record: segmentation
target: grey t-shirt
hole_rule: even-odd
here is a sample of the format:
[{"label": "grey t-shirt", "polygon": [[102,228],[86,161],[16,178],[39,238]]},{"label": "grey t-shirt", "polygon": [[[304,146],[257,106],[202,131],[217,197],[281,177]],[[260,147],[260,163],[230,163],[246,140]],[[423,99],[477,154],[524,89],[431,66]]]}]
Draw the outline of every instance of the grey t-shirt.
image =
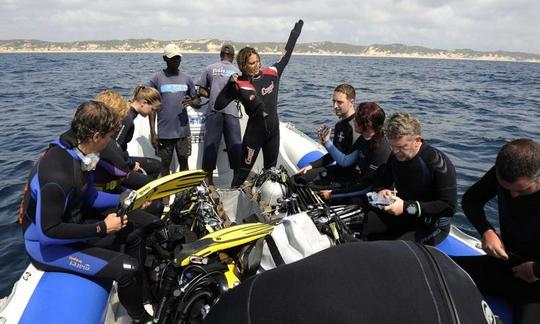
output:
[{"label": "grey t-shirt", "polygon": [[171,139],[182,138],[190,135],[189,121],[186,109],[182,106],[182,101],[187,94],[193,98],[197,96],[194,84],[190,77],[181,71],[176,75],[168,75],[162,70],[154,75],[150,80],[147,85],[155,88],[161,93],[161,107],[157,110],[158,128],[158,135],[160,139]]},{"label": "grey t-shirt", "polygon": [[[213,108],[217,97],[221,90],[222,90],[229,80],[231,75],[235,73],[240,74],[238,68],[228,61],[224,60],[220,62],[212,64],[206,67],[200,79],[196,84],[210,90],[209,91],[209,100],[207,114],[213,113],[217,112]],[[238,117],[238,111],[235,101],[231,101],[226,108],[224,108],[221,112]]]}]

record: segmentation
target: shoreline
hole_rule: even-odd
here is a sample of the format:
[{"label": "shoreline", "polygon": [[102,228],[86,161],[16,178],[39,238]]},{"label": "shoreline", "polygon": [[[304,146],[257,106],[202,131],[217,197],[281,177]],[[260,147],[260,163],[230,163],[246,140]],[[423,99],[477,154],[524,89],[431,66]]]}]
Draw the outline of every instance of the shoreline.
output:
[{"label": "shoreline", "polygon": [[[307,56],[318,56],[341,57],[356,57],[379,58],[395,58],[418,59],[433,59],[448,60],[471,61],[489,61],[500,62],[523,63],[540,63],[540,60],[518,60],[510,58],[498,57],[461,57],[423,55],[405,54],[396,53],[394,54],[389,53],[357,54],[329,53],[294,53],[294,55]],[[159,54],[163,52],[160,50],[131,50],[127,51],[121,50],[39,50],[4,50],[0,49],[0,54],[33,54],[31,53],[40,54],[83,54],[87,53],[106,54]],[[219,54],[219,51],[183,51],[182,54]],[[281,52],[260,52],[261,55],[281,55]]]}]

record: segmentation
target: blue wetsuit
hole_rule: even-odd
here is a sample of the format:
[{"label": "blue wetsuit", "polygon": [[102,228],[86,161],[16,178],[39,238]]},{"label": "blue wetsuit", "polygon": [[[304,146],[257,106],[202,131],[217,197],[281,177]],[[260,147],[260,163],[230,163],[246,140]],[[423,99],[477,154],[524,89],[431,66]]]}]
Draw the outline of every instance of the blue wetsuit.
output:
[{"label": "blue wetsuit", "polygon": [[[118,232],[107,234],[106,225],[98,210],[118,206],[119,195],[105,193],[96,191],[93,180],[93,172],[82,171],[80,159],[75,152],[76,140],[71,132],[67,132],[54,142],[33,169],[29,178],[29,191],[25,198],[25,210],[22,219],[26,251],[35,267],[42,270],[67,272],[91,277],[113,279],[118,282],[119,299],[132,317],[138,317],[145,312],[142,306],[141,288],[134,279],[138,276],[139,264],[144,260],[144,245],[141,231],[135,229],[154,222],[154,217],[142,211],[130,212],[128,226]],[[119,252],[119,243],[125,243],[126,254]]]}]

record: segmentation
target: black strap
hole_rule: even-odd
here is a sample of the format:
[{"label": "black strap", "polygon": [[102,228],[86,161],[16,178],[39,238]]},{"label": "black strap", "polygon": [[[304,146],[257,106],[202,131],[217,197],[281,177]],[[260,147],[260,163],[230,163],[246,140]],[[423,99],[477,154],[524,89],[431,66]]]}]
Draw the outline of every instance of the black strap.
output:
[{"label": "black strap", "polygon": [[285,264],[285,263],[274,240],[271,235],[269,235],[265,237],[266,242],[267,242],[270,253],[277,267],[281,266],[281,265]]}]

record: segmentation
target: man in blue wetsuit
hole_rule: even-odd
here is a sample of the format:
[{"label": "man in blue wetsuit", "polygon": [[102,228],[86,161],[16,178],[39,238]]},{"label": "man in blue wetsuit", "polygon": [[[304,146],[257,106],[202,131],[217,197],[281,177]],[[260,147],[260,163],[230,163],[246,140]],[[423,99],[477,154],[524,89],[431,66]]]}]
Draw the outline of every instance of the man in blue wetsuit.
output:
[{"label": "man in blue wetsuit", "polygon": [[229,161],[230,168],[236,171],[239,167],[241,151],[241,134],[238,109],[235,101],[231,101],[226,107],[219,111],[214,108],[217,96],[229,81],[231,76],[239,73],[238,68],[233,65],[234,53],[234,49],[232,45],[226,44],[221,47],[220,55],[221,61],[210,65],[206,67],[200,79],[197,83],[199,87],[199,95],[205,97],[209,97],[208,109],[206,116],[206,125],[204,145],[204,150],[202,162],[202,169],[208,172],[208,184],[213,186],[213,178],[212,173],[216,166],[218,150],[221,141],[222,135],[224,135]]},{"label": "man in blue wetsuit", "polygon": [[161,96],[161,106],[157,113],[158,130],[156,136],[155,127],[155,112],[149,116],[151,136],[152,143],[162,161],[162,166],[161,175],[168,175],[170,172],[169,168],[172,161],[173,153],[175,150],[181,171],[189,169],[188,164],[188,159],[191,154],[191,144],[189,120],[186,108],[188,106],[198,106],[200,101],[197,95],[194,83],[188,75],[179,70],[182,57],[179,47],[174,44],[168,44],[164,50],[163,60],[166,62],[167,68],[160,71],[153,76],[147,84],[148,85],[158,90]]},{"label": "man in blue wetsuit", "polygon": [[280,79],[292,55],[295,45],[303,26],[303,21],[299,20],[292,29],[285,47],[285,54],[275,63],[269,67],[261,69],[259,52],[251,47],[245,47],[240,50],[237,58],[238,66],[242,74],[241,76],[233,75],[230,82],[225,86],[216,99],[215,110],[223,110],[233,99],[240,99],[249,117],[242,143],[242,151],[240,166],[233,179],[232,187],[241,186],[248,177],[260,151],[262,150],[264,159],[264,168],[268,169],[276,166],[279,152],[280,137],[277,105]]},{"label": "man in blue wetsuit", "polygon": [[[463,196],[462,205],[464,213],[482,237],[482,248],[488,255],[464,257],[454,257],[455,261],[469,273],[481,291],[495,296],[504,298],[514,304],[514,316],[513,323],[538,323],[540,319],[540,251],[540,143],[527,139],[518,139],[505,144],[498,153],[495,164],[484,176],[469,188]],[[500,235],[488,220],[484,209],[486,204],[495,197],[497,198],[500,229]]]},{"label": "man in blue wetsuit", "polygon": [[385,123],[384,131],[392,151],[382,175],[375,180],[374,189],[381,196],[394,202],[380,210],[375,209],[367,213],[367,222],[364,226],[363,233],[370,239],[399,239],[414,240],[420,243],[431,245],[435,245],[442,241],[448,234],[450,229],[450,220],[455,212],[457,201],[457,192],[455,168],[449,158],[442,152],[431,146],[422,139],[421,126],[418,120],[409,113],[397,112],[390,117]]},{"label": "man in blue wetsuit", "polygon": [[[35,267],[42,270],[66,272],[90,277],[112,279],[118,281],[118,292],[120,301],[135,322],[145,322],[151,319],[143,308],[141,264],[144,260],[145,251],[143,234],[140,226],[149,225],[157,219],[143,211],[137,210],[121,217],[112,212],[103,217],[98,209],[117,207],[120,196],[96,191],[93,180],[93,172],[99,160],[99,152],[105,148],[119,127],[118,117],[101,102],[89,101],[79,106],[72,121],[70,130],[59,137],[42,156],[31,171],[26,194],[22,204],[21,220],[23,227],[26,251]],[[121,244],[125,244],[125,253],[119,252]]]}]

